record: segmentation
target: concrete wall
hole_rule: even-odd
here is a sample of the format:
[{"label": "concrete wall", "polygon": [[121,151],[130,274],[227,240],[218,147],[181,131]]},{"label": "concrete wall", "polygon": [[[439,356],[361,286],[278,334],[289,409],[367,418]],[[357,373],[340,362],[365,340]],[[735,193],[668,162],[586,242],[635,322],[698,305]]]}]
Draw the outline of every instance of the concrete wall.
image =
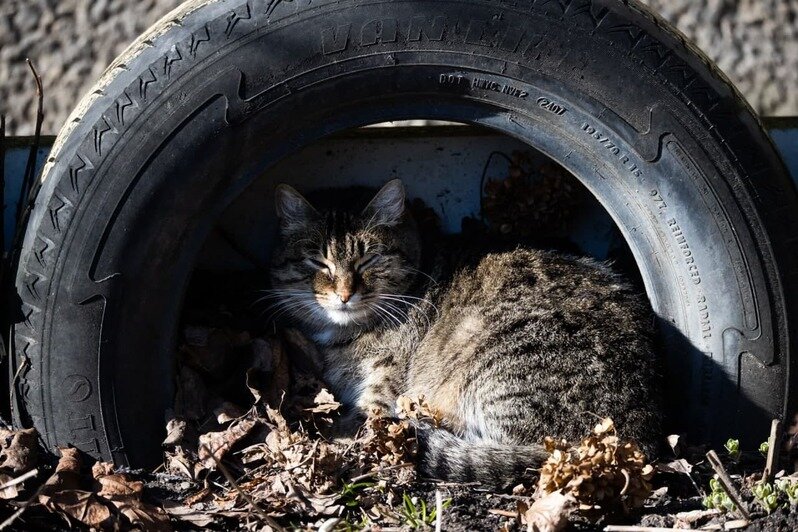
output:
[{"label": "concrete wall", "polygon": [[[79,98],[93,83],[109,62],[139,34],[160,17],[179,4],[181,0],[0,0],[0,111],[8,115],[8,134],[23,135],[32,133],[35,110],[33,83],[24,61],[27,56],[34,60],[43,77],[46,93],[46,118],[42,132],[55,134]],[[755,109],[763,115],[798,115],[798,0],[645,0],[706,51],[738,86]]]}]

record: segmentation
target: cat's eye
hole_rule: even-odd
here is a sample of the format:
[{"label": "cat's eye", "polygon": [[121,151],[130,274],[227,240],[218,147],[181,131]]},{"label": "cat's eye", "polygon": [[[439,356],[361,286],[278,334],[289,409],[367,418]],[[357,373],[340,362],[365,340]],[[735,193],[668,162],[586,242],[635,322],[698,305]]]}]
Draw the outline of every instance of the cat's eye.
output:
[{"label": "cat's eye", "polygon": [[361,273],[371,266],[379,259],[379,255],[367,255],[361,259],[357,262],[355,268],[358,273]]},{"label": "cat's eye", "polygon": [[306,258],[305,263],[312,267],[326,272],[331,275],[333,274],[334,267],[329,263],[325,261],[319,259],[311,258]]}]

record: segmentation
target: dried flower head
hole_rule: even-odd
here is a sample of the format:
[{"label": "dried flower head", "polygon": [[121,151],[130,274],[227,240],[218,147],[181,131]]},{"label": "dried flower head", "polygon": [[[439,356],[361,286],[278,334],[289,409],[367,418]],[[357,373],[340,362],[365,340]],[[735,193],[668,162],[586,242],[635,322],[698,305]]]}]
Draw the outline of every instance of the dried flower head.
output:
[{"label": "dried flower head", "polygon": [[559,490],[568,495],[572,495],[580,504],[580,510],[600,509],[625,511],[641,506],[652,490],[650,481],[655,469],[646,462],[646,457],[635,442],[619,440],[612,420],[606,418],[595,427],[592,434],[582,440],[579,446],[568,448],[564,442],[547,438],[544,444],[551,455],[542,467],[539,488],[545,495]]}]

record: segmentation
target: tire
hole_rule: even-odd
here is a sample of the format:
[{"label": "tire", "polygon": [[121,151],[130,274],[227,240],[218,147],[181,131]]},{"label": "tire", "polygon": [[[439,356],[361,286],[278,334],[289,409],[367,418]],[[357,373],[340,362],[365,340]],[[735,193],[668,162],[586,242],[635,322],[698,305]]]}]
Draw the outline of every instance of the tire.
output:
[{"label": "tire", "polygon": [[608,0],[217,0],[192,0],[160,21],[119,57],[80,104],[60,133],[46,166],[18,253],[16,281],[20,312],[13,326],[11,371],[16,422],[36,427],[49,447],[72,444],[93,456],[121,464],[144,465],[159,460],[165,410],[173,403],[173,358],[181,303],[195,258],[216,217],[255,177],[283,156],[331,132],[370,123],[411,118],[454,120],[483,125],[520,138],[564,165],[592,191],[616,221],[632,249],[661,328],[670,392],[669,430],[687,431],[693,441],[716,441],[736,435],[750,445],[765,439],[770,419],[795,411],[796,393],[789,385],[795,366],[796,328],[787,326],[798,302],[798,198],[784,167],[754,114],[719,71],[675,31],[636,2]]}]

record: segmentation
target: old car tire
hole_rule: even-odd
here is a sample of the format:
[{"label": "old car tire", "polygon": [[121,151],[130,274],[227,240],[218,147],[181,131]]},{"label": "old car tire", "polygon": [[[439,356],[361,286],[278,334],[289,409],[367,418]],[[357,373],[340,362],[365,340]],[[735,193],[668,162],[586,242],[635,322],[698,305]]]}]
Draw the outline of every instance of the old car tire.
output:
[{"label": "old car tire", "polygon": [[597,197],[614,218],[633,251],[660,324],[670,386],[671,426],[705,442],[740,435],[748,444],[765,439],[769,418],[794,412],[796,393],[788,384],[795,367],[796,327],[787,325],[798,304],[798,204],[795,188],[756,117],[719,71],[670,26],[633,1],[599,0],[191,0],[156,24],[116,60],[80,104],[61,131],[47,163],[17,251],[16,290],[19,299],[12,337],[11,373],[17,423],[36,426],[48,446],[72,444],[94,456],[122,464],[144,465],[159,459],[165,412],[173,400],[173,357],[182,298],[197,252],[219,213],[265,168],[307,143],[340,129],[410,117],[478,123],[524,140],[570,169]]}]

